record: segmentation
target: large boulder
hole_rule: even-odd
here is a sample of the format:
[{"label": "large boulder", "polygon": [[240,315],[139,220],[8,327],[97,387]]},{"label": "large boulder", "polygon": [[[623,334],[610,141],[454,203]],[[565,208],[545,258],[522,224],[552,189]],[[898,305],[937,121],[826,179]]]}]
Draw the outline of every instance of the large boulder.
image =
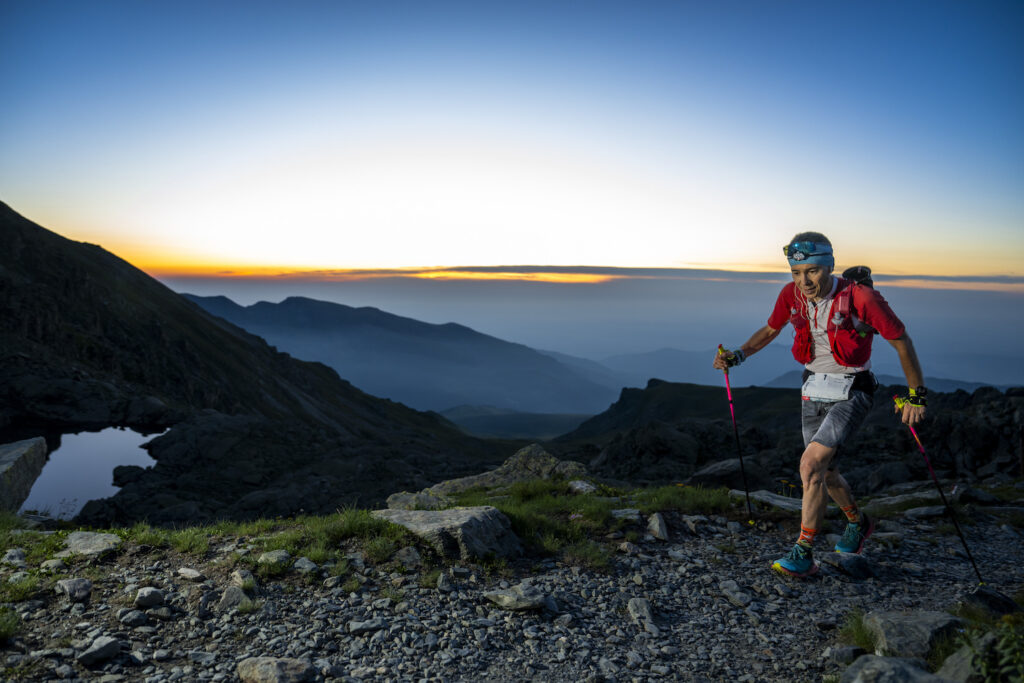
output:
[{"label": "large boulder", "polygon": [[950,683],[948,679],[929,673],[925,667],[925,662],[921,659],[865,655],[855,660],[843,673],[839,683]]},{"label": "large boulder", "polygon": [[441,556],[451,559],[483,558],[488,556],[507,557],[518,555],[521,551],[521,544],[511,529],[510,521],[503,513],[491,506],[481,506],[436,510],[378,510],[371,513],[376,517],[403,526],[432,545]]},{"label": "large boulder", "polygon": [[28,497],[32,487],[46,463],[47,449],[45,439],[41,437],[0,445],[0,511],[16,512]]},{"label": "large boulder", "polygon": [[576,461],[562,461],[547,452],[538,444],[531,444],[517,452],[504,463],[494,470],[475,475],[445,481],[428,488],[423,492],[441,496],[453,494],[475,488],[492,488],[509,485],[519,481],[558,478],[572,479],[586,476],[586,468]]},{"label": "large boulder", "polygon": [[906,657],[926,657],[932,648],[940,638],[956,633],[964,621],[948,613],[935,611],[905,612],[885,611],[887,612],[869,612],[863,619],[865,628],[876,637],[876,654]]}]

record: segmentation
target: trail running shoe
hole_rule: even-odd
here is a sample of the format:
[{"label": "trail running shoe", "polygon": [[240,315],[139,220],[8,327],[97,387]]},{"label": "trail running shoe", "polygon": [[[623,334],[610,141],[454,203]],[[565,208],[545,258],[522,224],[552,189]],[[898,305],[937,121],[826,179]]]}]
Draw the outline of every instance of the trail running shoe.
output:
[{"label": "trail running shoe", "polygon": [[801,578],[815,574],[820,568],[813,558],[813,552],[810,548],[800,544],[795,544],[792,550],[786,556],[775,561],[772,565],[772,569],[786,575]]},{"label": "trail running shoe", "polygon": [[860,523],[848,523],[844,532],[840,540],[835,544],[835,552],[858,553],[862,551],[865,542],[872,534],[875,529],[875,520],[862,511]]}]

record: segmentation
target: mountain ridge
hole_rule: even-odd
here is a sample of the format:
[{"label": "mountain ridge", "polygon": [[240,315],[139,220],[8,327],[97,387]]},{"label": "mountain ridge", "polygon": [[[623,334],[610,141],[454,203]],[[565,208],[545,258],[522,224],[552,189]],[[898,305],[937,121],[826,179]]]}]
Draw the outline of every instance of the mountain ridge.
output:
[{"label": "mountain ridge", "polygon": [[557,360],[524,345],[499,339],[456,323],[434,324],[391,314],[372,307],[359,308],[302,297],[289,297],[279,303],[260,302],[244,307],[225,297],[210,298],[184,294],[190,301],[261,337],[295,356],[325,363],[368,392],[393,399],[421,409],[441,411],[463,404],[489,405],[526,412],[598,412],[611,403],[618,389],[595,383]]}]

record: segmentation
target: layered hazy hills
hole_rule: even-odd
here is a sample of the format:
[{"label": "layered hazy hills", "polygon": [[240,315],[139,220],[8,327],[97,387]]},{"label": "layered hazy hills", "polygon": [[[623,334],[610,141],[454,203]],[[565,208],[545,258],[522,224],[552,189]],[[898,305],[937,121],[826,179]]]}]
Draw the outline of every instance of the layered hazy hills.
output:
[{"label": "layered hazy hills", "polygon": [[148,447],[158,463],[103,504],[90,504],[83,513],[93,522],[125,522],[146,517],[163,522],[332,510],[347,502],[379,500],[396,489],[420,487],[457,473],[469,473],[509,456],[508,448],[467,437],[445,419],[363,393],[324,364],[300,361],[269,346],[264,340],[208,313],[123,260],[97,246],[71,241],[39,226],[0,203],[0,373],[0,440],[57,432],[125,425],[153,430],[175,426]]},{"label": "layered hazy hills", "polygon": [[243,328],[296,357],[323,362],[363,390],[419,408],[439,411],[462,405],[491,406],[503,410],[540,413],[595,413],[608,408],[622,386],[612,372],[601,377],[598,365],[577,367],[523,345],[505,341],[454,323],[432,324],[367,307],[359,308],[294,296],[279,303],[262,302],[243,307],[225,297],[201,297],[185,295],[205,310]]}]

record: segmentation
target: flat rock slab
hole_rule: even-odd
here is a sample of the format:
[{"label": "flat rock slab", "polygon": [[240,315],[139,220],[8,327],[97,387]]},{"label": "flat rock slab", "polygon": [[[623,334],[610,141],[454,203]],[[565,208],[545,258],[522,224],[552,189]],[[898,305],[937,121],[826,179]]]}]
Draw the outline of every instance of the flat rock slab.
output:
[{"label": "flat rock slab", "polygon": [[201,572],[195,569],[186,567],[178,568],[178,575],[184,580],[197,583],[205,581],[206,579],[205,575]]},{"label": "flat rock slab", "polygon": [[19,568],[24,568],[27,566],[26,559],[26,554],[24,550],[20,548],[10,548],[4,555],[0,563]]},{"label": "flat rock slab", "polygon": [[287,564],[291,558],[290,554],[286,550],[280,549],[262,553],[257,560],[258,564],[277,565]]},{"label": "flat rock slab", "polygon": [[937,490],[932,489],[917,492],[885,497],[877,498],[863,505],[862,509],[870,514],[882,511],[888,508],[901,507],[905,508],[908,504],[915,503],[922,505],[926,505],[934,503],[941,503],[941,497]]},{"label": "flat rock slab", "polygon": [[432,511],[380,510],[371,512],[374,516],[402,526],[432,545],[439,554],[446,558],[464,560],[492,555],[499,557],[512,557],[521,553],[521,544],[513,532],[508,518],[496,508],[489,506],[477,506]]},{"label": "flat rock slab", "polygon": [[736,581],[730,579],[719,582],[719,588],[728,601],[738,607],[745,608],[753,602],[753,598],[750,594],[743,591],[739,586]]},{"label": "flat rock slab", "polygon": [[69,534],[65,540],[66,550],[57,553],[54,557],[63,558],[75,555],[96,556],[111,552],[120,547],[122,539],[115,534],[79,531],[75,531]]},{"label": "flat rock slab", "polygon": [[[750,499],[758,501],[784,510],[793,511],[800,511],[802,508],[802,502],[800,498],[791,498],[772,493],[765,490],[750,491]],[[745,499],[747,495],[742,491],[733,489],[729,491],[730,496],[734,498]]]},{"label": "flat rock slab", "polygon": [[925,506],[912,508],[907,510],[903,513],[906,517],[917,520],[924,519],[932,519],[944,516],[946,513],[946,509],[944,505],[934,505],[932,506]]},{"label": "flat rock slab", "polygon": [[865,655],[855,660],[843,673],[839,683],[949,683],[949,679],[940,677],[927,671],[924,660],[919,659]]},{"label": "flat rock slab", "polygon": [[84,602],[90,597],[93,587],[92,583],[88,579],[80,578],[58,580],[54,588],[56,592],[67,596],[71,602]]},{"label": "flat rock slab", "polygon": [[544,608],[547,603],[547,596],[537,587],[526,584],[520,584],[509,589],[486,592],[482,595],[503,609],[517,611],[538,610]]},{"label": "flat rock slab", "polygon": [[867,559],[861,555],[853,553],[829,552],[816,554],[817,559],[838,569],[843,573],[855,579],[867,579],[876,575]]},{"label": "flat rock slab", "polygon": [[91,645],[77,657],[77,661],[84,666],[90,666],[110,659],[118,655],[121,649],[119,641],[115,638],[111,637],[102,636],[95,639]]},{"label": "flat rock slab", "polygon": [[139,589],[134,600],[134,605],[139,608],[145,609],[162,605],[165,599],[164,593],[159,589],[152,587],[144,587]]},{"label": "flat rock slab", "polygon": [[996,617],[1022,611],[1021,606],[1008,596],[1000,592],[985,586],[981,586],[976,588],[963,599],[963,603],[983,610]]},{"label": "flat rock slab", "polygon": [[876,654],[885,655],[897,655],[903,657],[926,657],[934,644],[943,636],[954,634],[963,624],[962,620],[948,613],[935,611],[891,612],[869,612],[863,619],[864,625],[876,638]]},{"label": "flat rock slab", "polygon": [[243,683],[302,683],[313,680],[315,676],[315,670],[309,660],[303,659],[264,657],[254,657],[240,661],[237,666],[236,673]]},{"label": "flat rock slab", "polygon": [[442,509],[451,506],[454,501],[447,496],[428,491],[414,492],[403,491],[389,495],[386,502],[389,509],[415,510],[433,510]]}]

